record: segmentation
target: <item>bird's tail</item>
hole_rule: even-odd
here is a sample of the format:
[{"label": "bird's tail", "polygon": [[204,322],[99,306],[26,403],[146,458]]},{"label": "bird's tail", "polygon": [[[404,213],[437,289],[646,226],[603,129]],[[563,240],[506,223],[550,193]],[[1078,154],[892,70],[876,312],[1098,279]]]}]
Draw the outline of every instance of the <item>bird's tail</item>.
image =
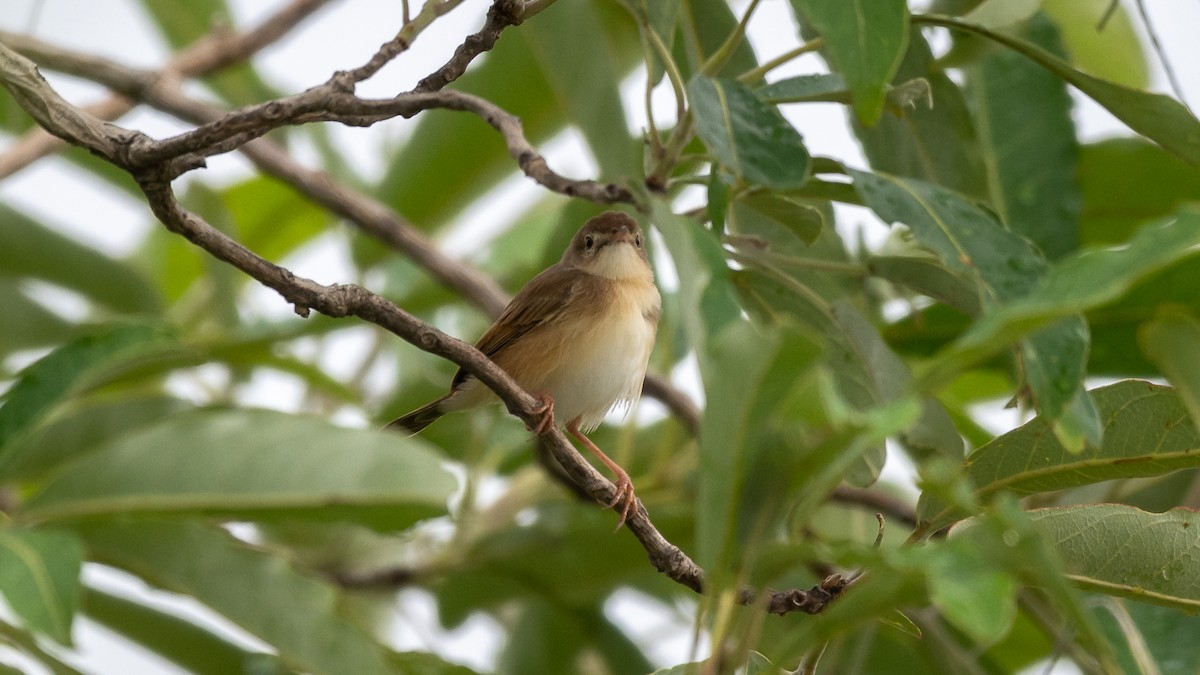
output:
[{"label": "bird's tail", "polygon": [[449,396],[442,397],[395,420],[388,424],[386,428],[406,431],[410,434],[416,434],[445,414],[439,407]]}]

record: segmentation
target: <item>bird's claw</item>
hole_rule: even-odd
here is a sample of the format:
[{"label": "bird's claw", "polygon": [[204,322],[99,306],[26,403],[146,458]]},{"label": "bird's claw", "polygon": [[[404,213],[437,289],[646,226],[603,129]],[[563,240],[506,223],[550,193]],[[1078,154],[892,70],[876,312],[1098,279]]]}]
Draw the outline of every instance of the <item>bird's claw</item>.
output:
[{"label": "bird's claw", "polygon": [[635,495],[632,482],[626,473],[618,476],[615,482],[616,491],[612,500],[606,504],[606,508],[612,508],[618,511],[620,515],[618,522],[614,531],[619,531],[631,515],[636,512],[638,501]]},{"label": "bird's claw", "polygon": [[532,425],[526,425],[535,435],[540,435],[544,433],[555,426],[554,421],[554,401],[548,394],[542,393],[538,393],[536,397],[541,405],[534,413],[537,418],[537,422]]}]

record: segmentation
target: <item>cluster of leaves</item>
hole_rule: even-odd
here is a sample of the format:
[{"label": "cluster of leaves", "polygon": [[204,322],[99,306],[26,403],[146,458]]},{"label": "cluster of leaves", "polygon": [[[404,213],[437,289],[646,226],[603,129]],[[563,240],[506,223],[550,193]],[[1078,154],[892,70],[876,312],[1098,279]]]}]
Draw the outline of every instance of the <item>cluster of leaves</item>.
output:
[{"label": "cluster of leaves", "polygon": [[[716,645],[710,669],[767,672],[817,663],[833,672],[1011,672],[1063,653],[1091,672],[1185,671],[1196,659],[1194,611],[1200,607],[1200,517],[1177,505],[1195,503],[1200,462],[1200,375],[1190,357],[1200,346],[1200,212],[1200,123],[1175,100],[1145,91],[1144,58],[1121,10],[1092,32],[1108,2],[935,2],[931,14],[913,15],[902,0],[792,0],[798,32],[807,51],[820,50],[831,72],[771,81],[725,0],[600,0],[558,3],[504,34],[497,47],[455,85],[516,113],[534,144],[576,127],[592,150],[602,179],[631,185],[679,276],[667,293],[653,369],[665,373],[695,355],[707,404],[697,440],[675,419],[597,431],[596,441],[629,469],[657,526],[705,567],[709,587],[693,619]],[[0,639],[60,672],[71,670],[39,636],[68,645],[76,611],[195,672],[453,672],[457,668],[429,654],[395,652],[376,636],[385,597],[340,588],[333,580],[387,566],[433,596],[446,629],[487,612],[507,631],[501,672],[650,671],[644,635],[623,631],[604,608],[617,589],[630,588],[669,606],[691,593],[655,573],[631,537],[610,534],[612,516],[555,489],[534,465],[521,426],[493,412],[433,426],[420,439],[337,427],[322,419],[349,410],[381,422],[440,394],[453,368],[375,330],[329,320],[269,319],[247,310],[247,281],[160,228],[123,260],[101,254],[8,205],[0,205],[1,354],[7,367],[46,354],[8,379],[0,414],[0,471],[7,513],[0,534],[0,590],[20,621],[0,623]],[[320,126],[298,127],[333,178],[357,186],[434,233],[515,170],[499,137],[469,115],[422,115],[378,182],[360,177]],[[191,182],[186,206],[268,259],[282,261],[333,228],[332,216],[284,184],[260,175],[221,189]],[[489,318],[366,236],[345,234],[323,239],[350,252],[359,281],[465,337],[480,334]],[[512,289],[556,258],[580,221],[600,208],[550,194],[510,219],[476,262]],[[263,653],[147,604],[80,583],[83,562],[106,564],[201,602],[273,648]],[[916,464],[921,492],[909,518],[893,513],[878,547],[873,512],[827,499],[837,485],[874,483],[889,451]],[[868,571],[822,618],[772,616],[736,603],[744,586],[808,587],[831,566]],[[844,103],[870,167],[811,156],[784,109],[823,101]],[[627,130],[619,86],[639,67],[680,100],[678,123],[638,139]],[[225,8],[212,1],[144,3],[175,48],[196,40]],[[1078,143],[1068,86],[1094,99],[1143,137]],[[301,391],[296,415],[252,409],[241,401],[264,371],[287,374]],[[230,108],[278,96],[247,64],[203,81]],[[865,206],[895,231],[876,251],[853,246],[835,203]],[[997,437],[978,422],[979,404],[1000,399],[1033,411],[1030,423]],[[45,305],[44,283],[86,298],[87,317],[70,320]],[[70,162],[125,192],[128,180],[85,153],[66,151]],[[347,335],[368,345],[351,369],[330,366]],[[30,128],[13,101],[1,99],[0,123],[9,134]],[[695,184],[706,187],[704,207],[679,214],[677,195]],[[934,27],[950,28],[951,50],[936,59],[927,39]],[[508,477],[501,499],[476,499],[481,480]],[[379,394],[368,374],[396,368],[395,394]],[[231,536],[227,522],[255,523],[255,537]],[[205,384],[205,394],[181,398],[181,381]]]}]

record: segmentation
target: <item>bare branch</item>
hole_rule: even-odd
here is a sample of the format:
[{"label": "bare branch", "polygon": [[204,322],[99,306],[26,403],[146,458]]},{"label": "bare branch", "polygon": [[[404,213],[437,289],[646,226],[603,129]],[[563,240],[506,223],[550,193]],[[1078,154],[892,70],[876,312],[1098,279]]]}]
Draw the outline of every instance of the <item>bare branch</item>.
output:
[{"label": "bare branch", "polygon": [[[275,42],[318,9],[327,4],[329,0],[294,0],[253,29],[240,33],[218,30],[198,40],[175,55],[159,73],[158,78],[183,78],[201,76],[246,59],[263,48]],[[0,158],[0,179],[12,175],[37,160],[61,150],[66,143],[39,127],[27,133]],[[113,96],[84,110],[99,119],[110,121],[117,119],[131,110],[135,104],[124,96]],[[25,52],[22,43],[35,42],[24,36],[0,31],[0,43],[6,43],[19,52]],[[42,56],[25,53],[40,62],[44,62]],[[154,82],[145,82],[141,86],[152,86]],[[122,92],[124,87],[110,87]]]},{"label": "bare branch", "polygon": [[[522,135],[519,121],[486,100],[457,92],[441,91],[408,94],[381,101],[365,101],[332,86],[319,93],[310,92],[232,113],[189,134],[159,142],[104,121],[68,104],[45,82],[32,62],[0,43],[0,80],[22,106],[42,125],[69,142],[81,145],[133,173],[156,217],[170,230],[276,291],[304,317],[314,310],[335,318],[354,316],[382,327],[421,349],[455,362],[496,393],[511,413],[531,425],[538,420],[541,404],[473,346],[442,333],[379,296],[357,285],[323,285],[264,259],[183,208],[172,191],[170,177],[199,165],[203,158],[194,151],[205,148],[233,149],[279,124],[327,119],[353,123],[369,123],[385,116],[410,114],[436,106],[477,113],[500,131],[524,171],[550,188],[603,200],[621,196],[591,181],[571,181],[551,172]],[[626,525],[643,546],[655,568],[677,582],[701,593],[704,589],[703,572],[686,554],[660,535],[639,500]],[[598,503],[609,504],[616,495],[616,487],[586,461],[556,427],[538,436],[572,480]],[[838,595],[845,584],[836,574],[811,591],[770,592],[764,606],[777,614],[798,610],[815,613]],[[743,592],[742,602],[756,601],[753,592]]]}]

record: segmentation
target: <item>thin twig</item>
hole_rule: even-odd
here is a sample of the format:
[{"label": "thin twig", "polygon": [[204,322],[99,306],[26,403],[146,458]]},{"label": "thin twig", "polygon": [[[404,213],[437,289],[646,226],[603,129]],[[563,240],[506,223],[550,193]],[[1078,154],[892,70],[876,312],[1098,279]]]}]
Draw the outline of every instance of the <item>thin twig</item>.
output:
[{"label": "thin twig", "polygon": [[[163,78],[186,78],[206,75],[234,63],[242,61],[281,38],[302,21],[326,4],[330,0],[295,0],[251,30],[240,33],[231,33],[226,30],[217,30],[199,39],[173,56],[160,73]],[[38,127],[23,135],[0,159],[0,179],[12,175],[41,158],[59,151],[65,147],[65,142]],[[87,112],[101,119],[115,120],[132,110],[134,103],[124,96],[116,95],[87,108]],[[0,31],[0,42],[6,43],[20,51],[19,42],[28,38]]]}]

